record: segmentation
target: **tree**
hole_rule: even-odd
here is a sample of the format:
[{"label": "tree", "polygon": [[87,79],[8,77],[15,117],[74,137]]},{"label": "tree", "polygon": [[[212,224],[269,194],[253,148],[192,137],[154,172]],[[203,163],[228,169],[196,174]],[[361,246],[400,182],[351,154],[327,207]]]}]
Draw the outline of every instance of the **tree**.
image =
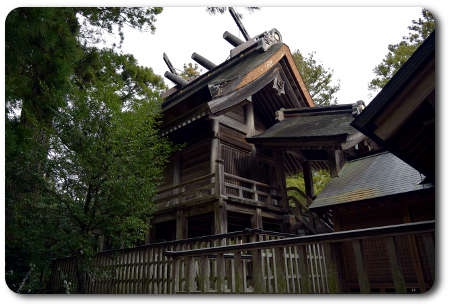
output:
[{"label": "tree", "polygon": [[180,78],[181,77],[186,80],[187,80],[191,77],[197,75],[201,75],[202,71],[202,70],[198,65],[197,63],[193,64],[194,63],[183,64],[183,70],[180,74]]},{"label": "tree", "polygon": [[[42,285],[46,277],[51,259],[71,255],[80,258],[80,273],[86,270],[85,259],[98,247],[98,236],[109,234],[112,241],[120,239],[123,244],[128,244],[142,235],[145,220],[152,212],[150,197],[155,190],[162,163],[171,149],[166,140],[158,138],[155,126],[159,110],[156,100],[165,86],[161,77],[154,75],[152,69],[140,67],[132,56],[121,54],[113,50],[99,50],[92,46],[102,40],[104,34],[118,32],[121,43],[124,39],[122,29],[126,25],[143,30],[154,30],[155,16],[161,12],[161,8],[19,8],[10,12],[5,23],[5,112],[5,162],[6,252],[7,284],[16,291],[23,290],[24,278]],[[105,209],[111,220],[101,222]],[[112,194],[113,187],[121,194]],[[104,167],[104,173],[94,174]],[[88,204],[81,209],[81,203]]]},{"label": "tree", "polygon": [[413,25],[407,28],[412,31],[408,36],[404,36],[402,41],[397,44],[388,46],[388,53],[379,65],[376,66],[373,71],[377,77],[368,84],[368,90],[375,91],[382,89],[391,79],[422,43],[435,29],[435,23],[433,15],[428,10],[424,9],[422,11],[423,20],[421,17],[418,21],[412,20]]},{"label": "tree", "polygon": [[[9,230],[20,243],[27,255],[26,260],[48,273],[49,260],[64,256],[74,256],[76,261],[78,293],[83,293],[83,274],[90,272],[89,260],[99,248],[100,237],[107,237],[114,247],[130,247],[138,240],[142,240],[148,228],[146,222],[152,215],[155,209],[151,200],[162,178],[162,169],[172,151],[177,149],[164,138],[160,138],[156,127],[160,107],[156,98],[164,86],[162,78],[154,75],[151,69],[138,66],[133,56],[120,54],[107,49],[97,52],[103,68],[95,72],[95,81],[88,83],[74,78],[70,93],[63,97],[60,93],[49,89],[47,96],[65,100],[59,103],[58,111],[54,116],[47,146],[35,141],[32,151],[23,152],[25,163],[10,170],[8,178],[17,180],[16,186],[27,192],[18,197],[9,197],[10,215]],[[40,163],[40,170],[25,167],[31,163]],[[9,255],[9,262],[16,260]]]},{"label": "tree", "polygon": [[[313,181],[314,191],[315,195],[319,195],[319,194],[323,189],[327,183],[331,178],[330,174],[328,170],[313,171]],[[305,184],[304,180],[303,173],[293,175],[286,178],[286,183],[287,187],[296,187],[302,191],[305,191]],[[305,198],[294,191],[288,191],[288,195],[295,197],[305,204],[308,204]]]},{"label": "tree", "polygon": [[333,96],[340,90],[340,79],[337,80],[337,85],[332,85],[333,81],[333,75],[334,71],[324,67],[322,64],[318,64],[314,57],[315,52],[309,53],[307,58],[304,57],[298,49],[292,55],[295,63],[310,94],[316,106],[321,106],[337,104],[337,97]]}]

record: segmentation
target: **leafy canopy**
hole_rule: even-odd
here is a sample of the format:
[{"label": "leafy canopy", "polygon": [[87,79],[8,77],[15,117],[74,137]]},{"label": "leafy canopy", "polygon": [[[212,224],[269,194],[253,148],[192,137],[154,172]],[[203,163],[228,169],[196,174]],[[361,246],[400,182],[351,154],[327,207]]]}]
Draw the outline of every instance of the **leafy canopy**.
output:
[{"label": "leafy canopy", "polygon": [[307,57],[304,57],[300,51],[296,50],[292,55],[295,63],[310,94],[316,106],[321,106],[337,104],[338,103],[337,98],[335,95],[340,89],[340,81],[338,78],[336,86],[334,85],[333,76],[334,71],[324,67],[323,65],[318,63],[314,58],[315,52],[309,53]]},{"label": "leafy canopy", "polygon": [[422,11],[423,20],[421,17],[418,21],[413,20],[412,25],[407,28],[412,31],[408,36],[404,36],[402,41],[397,44],[388,46],[388,53],[379,65],[378,65],[372,70],[377,77],[372,80],[368,85],[368,90],[375,91],[382,89],[391,79],[403,65],[419,47],[422,43],[435,29],[435,21],[433,15],[428,10],[424,9]]}]

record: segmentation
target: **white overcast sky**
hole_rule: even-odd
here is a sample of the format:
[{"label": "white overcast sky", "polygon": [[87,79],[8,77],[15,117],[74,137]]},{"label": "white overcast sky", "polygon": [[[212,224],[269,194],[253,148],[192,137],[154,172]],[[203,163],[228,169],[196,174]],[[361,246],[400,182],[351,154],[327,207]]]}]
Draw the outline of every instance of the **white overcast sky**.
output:
[{"label": "white overcast sky", "polygon": [[[360,99],[369,102],[367,85],[374,77],[373,68],[380,63],[388,51],[388,45],[397,43],[409,33],[408,27],[413,19],[418,20],[421,16],[422,7],[263,7],[251,14],[242,7],[236,7],[235,10],[244,14],[243,24],[251,37],[273,28],[279,29],[285,44],[293,51],[299,49],[304,56],[311,52],[316,52],[314,58],[326,67],[334,70],[334,80],[340,79],[341,89],[337,94],[339,103],[353,103]],[[229,12],[212,16],[207,14],[204,7],[166,7],[162,14],[158,15],[156,24],[157,30],[154,34],[130,30],[125,33],[125,40],[122,50],[126,53],[132,53],[138,60],[140,65],[152,67],[155,73],[162,76],[168,68],[163,60],[163,52],[167,54],[174,67],[181,70],[184,63],[194,62],[191,58],[192,53],[196,52],[218,65],[226,60],[232,47],[222,36],[226,30],[244,39]],[[165,78],[167,84],[172,87],[173,83]]]}]

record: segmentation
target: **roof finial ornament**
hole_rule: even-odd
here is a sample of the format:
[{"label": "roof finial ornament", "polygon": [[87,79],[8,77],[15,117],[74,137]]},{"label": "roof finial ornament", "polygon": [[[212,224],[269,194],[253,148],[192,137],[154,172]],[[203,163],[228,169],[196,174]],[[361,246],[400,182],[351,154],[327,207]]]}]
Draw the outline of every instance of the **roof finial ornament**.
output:
[{"label": "roof finial ornament", "polygon": [[176,70],[171,63],[167,55],[165,54],[167,53],[163,53],[163,58],[171,73],[175,74],[173,75],[178,75],[178,74]]},{"label": "roof finial ornament", "polygon": [[237,25],[239,29],[243,35],[247,42],[248,41],[252,38],[249,35],[241,22],[239,17],[235,11],[231,6],[229,9],[229,11],[230,13]]}]

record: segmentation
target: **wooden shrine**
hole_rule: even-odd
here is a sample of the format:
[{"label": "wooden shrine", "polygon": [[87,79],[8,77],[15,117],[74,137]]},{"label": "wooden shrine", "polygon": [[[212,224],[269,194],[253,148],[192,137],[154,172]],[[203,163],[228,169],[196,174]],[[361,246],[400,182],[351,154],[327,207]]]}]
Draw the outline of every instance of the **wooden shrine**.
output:
[{"label": "wooden shrine", "polygon": [[[162,105],[163,123],[160,128],[161,133],[177,144],[185,144],[184,149],[172,156],[164,174],[164,183],[160,188],[157,200],[159,206],[151,222],[152,227],[146,243],[224,233],[250,228],[297,233],[301,228],[308,233],[333,232],[330,219],[310,213],[307,207],[314,197],[311,170],[330,169],[333,176],[337,174],[347,157],[371,149],[367,137],[348,125],[364,107],[364,103],[323,107],[315,107],[296,66],[289,48],[283,43],[281,33],[274,28],[244,42],[226,31],[223,37],[235,47],[230,52],[230,58],[218,66],[194,52],[192,58],[208,70],[204,75],[192,77],[187,81],[179,77],[166,54],[164,58],[170,70],[164,75],[177,85],[162,95],[165,99]],[[286,176],[304,172],[308,189],[300,192],[308,199],[308,204],[302,204],[297,200],[287,196]],[[290,139],[294,145],[281,135],[286,133],[286,122],[296,122],[294,129],[302,129],[301,135]],[[267,135],[278,131],[278,136],[267,141]],[[327,126],[319,134],[314,125]],[[296,210],[289,206],[289,201],[296,203]]]}]

